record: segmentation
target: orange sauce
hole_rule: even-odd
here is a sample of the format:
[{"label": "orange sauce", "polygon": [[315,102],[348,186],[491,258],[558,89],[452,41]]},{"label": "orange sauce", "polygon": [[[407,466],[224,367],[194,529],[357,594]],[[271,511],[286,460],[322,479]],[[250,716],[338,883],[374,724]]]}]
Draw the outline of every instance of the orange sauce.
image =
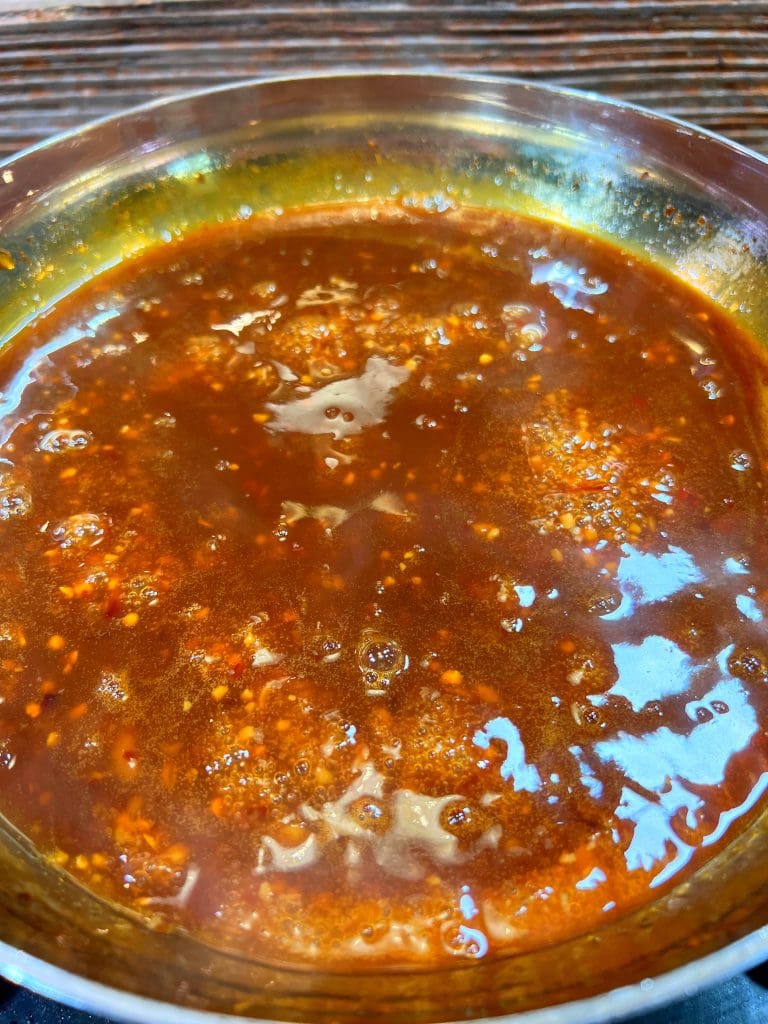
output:
[{"label": "orange sauce", "polygon": [[766,450],[755,394],[767,371],[752,342],[699,295],[617,249],[549,224],[475,213],[421,216],[392,206],[375,223],[361,207],[210,229],[131,261],[85,285],[21,335],[0,360],[0,807],[56,865],[146,918],[258,958],[301,963],[426,966],[529,949],[595,928],[683,879],[747,822],[766,788],[768,550],[764,525]]}]

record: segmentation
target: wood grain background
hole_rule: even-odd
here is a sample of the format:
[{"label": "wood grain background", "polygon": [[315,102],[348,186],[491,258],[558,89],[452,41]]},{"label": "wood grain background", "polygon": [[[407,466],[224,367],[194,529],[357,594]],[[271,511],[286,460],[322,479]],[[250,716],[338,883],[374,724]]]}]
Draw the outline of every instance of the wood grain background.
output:
[{"label": "wood grain background", "polygon": [[245,78],[319,69],[398,68],[493,72],[565,84],[639,102],[717,130],[768,155],[768,3],[749,0],[642,0],[550,3],[545,0],[437,2],[378,0],[260,3],[226,0],[91,0],[69,7],[51,0],[36,4],[15,0],[0,0],[0,156],[10,153],[52,133],[159,96]]}]

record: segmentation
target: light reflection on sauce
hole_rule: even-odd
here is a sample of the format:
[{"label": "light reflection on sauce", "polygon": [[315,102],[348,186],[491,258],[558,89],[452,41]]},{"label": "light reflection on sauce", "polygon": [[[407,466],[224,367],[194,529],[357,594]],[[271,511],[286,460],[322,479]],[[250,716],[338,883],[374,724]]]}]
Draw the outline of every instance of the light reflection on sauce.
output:
[{"label": "light reflection on sauce", "polygon": [[408,367],[395,365],[378,356],[373,356],[368,359],[360,377],[333,382],[317,389],[308,396],[281,403],[265,403],[265,409],[273,414],[266,427],[271,432],[294,432],[307,435],[330,434],[336,441],[360,433],[366,428],[382,422],[395,396],[397,388],[409,377]]},{"label": "light reflection on sauce", "polygon": [[691,585],[701,582],[704,577],[690,554],[676,545],[671,545],[660,553],[649,551],[636,550],[626,544],[621,546],[621,553],[616,578],[622,597],[621,603],[617,609],[603,616],[606,621],[629,617],[635,609],[654,602],[662,601],[671,597]]},{"label": "light reflection on sauce", "polygon": [[[634,711],[641,711],[650,703],[685,692],[691,687],[694,677],[693,661],[673,642],[661,636],[652,635],[645,638],[640,644],[620,643],[613,646],[612,651],[619,678],[607,693],[611,696],[622,697],[629,701]],[[605,702],[599,697],[590,700],[597,704]]]},{"label": "light reflection on sauce", "polygon": [[[719,707],[719,711],[708,720],[697,724],[687,733],[675,732],[666,726],[642,736],[620,733],[617,738],[595,744],[595,752],[602,762],[616,764],[627,780],[616,813],[618,818],[634,822],[634,833],[625,854],[629,870],[653,871],[668,858],[669,847],[675,848],[675,855],[652,878],[650,885],[655,888],[672,877],[691,859],[696,847],[696,842],[686,842],[674,827],[681,818],[693,835],[701,828],[695,812],[703,807],[703,800],[689,787],[718,786],[724,782],[728,765],[733,755],[746,749],[758,730],[757,717],[740,683],[732,678],[722,678],[705,696],[700,706]],[[722,666],[729,652],[724,651],[718,660]]]},{"label": "light reflection on sauce", "polygon": [[[96,338],[99,328],[120,315],[120,310],[111,308],[95,314],[87,320],[85,327],[76,324],[67,328],[47,343],[37,348],[25,358],[20,366],[14,369],[12,378],[5,383],[0,393],[0,444],[6,445],[15,427],[24,422],[29,422],[34,415],[49,411],[42,403],[39,408],[27,412],[25,417],[19,419],[18,412],[26,393],[40,377],[41,368],[50,369],[52,357],[85,340]],[[77,389],[66,374],[62,374],[57,384],[75,394]]]},{"label": "light reflection on sauce", "polygon": [[546,284],[564,308],[582,310],[592,314],[596,310],[591,301],[592,297],[603,295],[608,289],[608,284],[596,278],[589,278],[585,267],[568,263],[562,260],[552,260],[544,258],[549,254],[544,250],[538,250],[532,253],[535,261],[531,270],[531,281],[533,285]]},{"label": "light reflection on sauce", "polygon": [[502,741],[506,748],[506,755],[499,769],[502,778],[511,783],[515,791],[537,792],[541,787],[541,780],[536,766],[527,762],[519,730],[507,717],[497,717],[488,722],[483,729],[477,731],[474,736],[474,744],[482,749],[488,749],[492,740]]}]

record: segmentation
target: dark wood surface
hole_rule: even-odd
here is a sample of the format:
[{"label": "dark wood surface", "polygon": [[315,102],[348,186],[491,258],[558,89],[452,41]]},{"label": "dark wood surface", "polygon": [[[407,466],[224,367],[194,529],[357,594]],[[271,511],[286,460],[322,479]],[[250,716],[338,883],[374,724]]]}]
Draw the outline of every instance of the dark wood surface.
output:
[{"label": "dark wood surface", "polygon": [[349,2],[285,0],[281,3],[249,3],[242,0],[83,0],[83,5],[0,0],[0,155],[8,154],[52,133],[151,98],[248,77],[337,68],[415,68],[493,72],[565,84],[639,102],[709,127],[768,154],[768,3],[745,0],[606,0],[565,2],[489,0],[454,2],[363,0]]}]

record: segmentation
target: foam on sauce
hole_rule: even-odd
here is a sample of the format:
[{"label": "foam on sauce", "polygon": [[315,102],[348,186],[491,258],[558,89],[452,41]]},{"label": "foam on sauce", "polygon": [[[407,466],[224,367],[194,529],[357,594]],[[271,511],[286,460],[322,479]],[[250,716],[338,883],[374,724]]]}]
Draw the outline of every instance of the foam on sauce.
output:
[{"label": "foam on sauce", "polygon": [[561,940],[646,903],[691,872],[749,821],[768,789],[768,545],[764,534],[766,443],[755,394],[767,371],[752,342],[703,299],[624,253],[553,225],[477,212],[407,213],[393,205],[370,220],[361,206],[212,229],[125,264],[79,289],[0,357],[0,810],[30,835],[46,857],[108,899],[253,957],[307,964],[426,965],[506,954]]}]

